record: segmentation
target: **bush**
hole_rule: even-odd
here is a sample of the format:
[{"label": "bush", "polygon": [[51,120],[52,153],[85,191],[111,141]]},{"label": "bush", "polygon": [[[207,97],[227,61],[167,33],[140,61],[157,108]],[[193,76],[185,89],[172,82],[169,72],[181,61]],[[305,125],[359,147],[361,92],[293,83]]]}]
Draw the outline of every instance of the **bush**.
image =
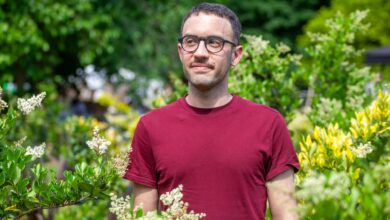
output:
[{"label": "bush", "polygon": [[12,107],[8,107],[7,103],[0,99],[1,106],[0,111],[7,109],[6,113],[0,115],[0,180],[0,218],[5,219],[19,217],[38,210],[68,206],[82,203],[86,201],[102,198],[107,198],[111,183],[117,175],[115,169],[109,161],[105,153],[106,149],[109,144],[104,138],[100,137],[96,129],[93,138],[86,143],[95,153],[91,153],[95,163],[87,163],[84,161],[76,164],[74,171],[64,171],[63,175],[65,179],[57,179],[55,169],[49,169],[42,164],[46,144],[44,143],[34,147],[23,147],[23,143],[26,138],[18,141],[10,142],[7,137],[12,131],[17,120],[24,117],[40,106],[42,101],[46,94],[42,93],[27,99],[18,98],[17,103],[17,111]]}]

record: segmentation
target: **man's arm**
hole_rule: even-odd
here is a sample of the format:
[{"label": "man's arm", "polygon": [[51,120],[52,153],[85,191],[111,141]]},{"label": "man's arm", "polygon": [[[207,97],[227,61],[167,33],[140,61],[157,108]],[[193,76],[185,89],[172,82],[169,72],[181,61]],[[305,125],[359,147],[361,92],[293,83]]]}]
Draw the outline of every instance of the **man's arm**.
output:
[{"label": "man's arm", "polygon": [[292,195],[294,191],[295,186],[294,181],[294,173],[292,169],[284,172],[280,174],[273,178],[270,182],[271,186],[267,187],[268,196],[268,200],[270,208],[271,214],[273,220],[297,220],[298,216],[294,210],[296,206],[296,202]]},{"label": "man's arm", "polygon": [[142,202],[143,212],[145,213],[150,211],[157,210],[158,204],[158,193],[157,189],[148,187],[140,184],[134,183],[133,193],[134,197],[134,207],[139,206]]}]

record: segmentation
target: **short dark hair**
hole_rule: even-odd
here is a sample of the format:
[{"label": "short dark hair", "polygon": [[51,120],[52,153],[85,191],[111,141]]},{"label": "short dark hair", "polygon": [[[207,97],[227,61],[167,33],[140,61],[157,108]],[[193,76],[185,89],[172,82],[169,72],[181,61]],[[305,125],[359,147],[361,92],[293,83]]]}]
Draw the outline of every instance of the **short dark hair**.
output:
[{"label": "short dark hair", "polygon": [[187,20],[187,19],[193,15],[199,15],[199,13],[211,14],[215,15],[219,17],[226,18],[228,19],[232,27],[235,40],[237,44],[239,44],[240,38],[241,28],[241,24],[238,17],[237,16],[234,12],[225,6],[220,4],[208,3],[202,3],[192,8],[183,19],[182,21],[181,28],[181,33],[183,32],[183,28],[184,24]]}]

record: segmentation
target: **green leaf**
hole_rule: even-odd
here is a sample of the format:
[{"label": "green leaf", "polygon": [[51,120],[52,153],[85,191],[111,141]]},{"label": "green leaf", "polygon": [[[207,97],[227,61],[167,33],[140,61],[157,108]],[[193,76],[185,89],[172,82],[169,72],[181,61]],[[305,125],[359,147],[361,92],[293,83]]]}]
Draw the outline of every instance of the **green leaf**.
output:
[{"label": "green leaf", "polygon": [[5,208],[5,211],[8,211],[21,212],[21,210],[17,208],[17,206],[16,205],[12,205],[12,206]]},{"label": "green leaf", "polygon": [[103,192],[100,192],[98,195],[100,198],[105,200],[110,198],[111,197],[107,194]]},{"label": "green leaf", "polygon": [[29,182],[29,179],[23,179],[17,183],[16,188],[17,186],[17,191],[19,194],[23,194],[27,193],[27,186]]},{"label": "green leaf", "polygon": [[0,173],[0,187],[5,183],[5,179],[4,175],[6,175],[4,173]]},{"label": "green leaf", "polygon": [[21,177],[21,169],[20,169],[17,167],[15,167],[14,172],[15,172],[14,176],[14,180],[13,181],[14,185],[17,185]]},{"label": "green leaf", "polygon": [[142,208],[141,208],[137,210],[136,213],[136,218],[139,218],[143,216],[143,212]]},{"label": "green leaf", "polygon": [[32,185],[32,187],[33,191],[39,193],[40,191],[39,183],[38,183],[34,181]]},{"label": "green leaf", "polygon": [[24,206],[25,205],[27,209],[33,209],[35,207],[35,203],[31,201],[28,201],[28,200],[24,202]]},{"label": "green leaf", "polygon": [[80,183],[79,185],[82,190],[86,192],[92,192],[92,191],[94,187],[92,185],[85,183]]}]

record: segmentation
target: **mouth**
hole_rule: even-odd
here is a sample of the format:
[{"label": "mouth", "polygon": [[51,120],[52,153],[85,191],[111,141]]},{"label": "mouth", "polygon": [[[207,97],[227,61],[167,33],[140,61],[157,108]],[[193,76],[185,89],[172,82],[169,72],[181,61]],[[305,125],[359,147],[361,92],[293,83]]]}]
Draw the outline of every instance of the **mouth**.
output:
[{"label": "mouth", "polygon": [[210,70],[214,68],[213,66],[207,63],[193,63],[190,65],[190,69],[191,68],[195,70],[202,71],[206,71]]}]

